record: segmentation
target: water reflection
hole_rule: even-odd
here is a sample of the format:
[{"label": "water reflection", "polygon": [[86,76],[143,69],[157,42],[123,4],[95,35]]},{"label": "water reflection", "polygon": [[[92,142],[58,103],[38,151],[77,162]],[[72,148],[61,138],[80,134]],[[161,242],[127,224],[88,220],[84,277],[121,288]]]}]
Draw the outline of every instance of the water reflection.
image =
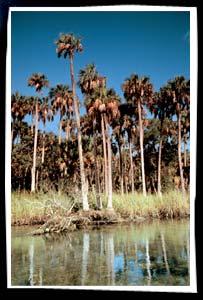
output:
[{"label": "water reflection", "polygon": [[151,266],[150,260],[149,249],[149,242],[147,238],[146,241],[146,265],[148,277],[147,275],[147,282],[149,286],[151,283],[151,276],[152,278],[151,273],[151,268],[150,270]]},{"label": "water reflection", "polygon": [[34,284],[33,276],[34,272],[34,240],[33,237],[30,243],[29,250],[29,278],[28,280],[31,286],[32,285]]},{"label": "water reflection", "polygon": [[149,224],[107,227],[95,230],[73,232],[62,235],[49,235],[32,237],[24,233],[29,230],[13,229],[12,244],[12,285],[105,285],[189,285],[189,226],[187,221],[172,222],[154,222]]},{"label": "water reflection", "polygon": [[81,280],[81,285],[85,285],[85,280],[87,276],[88,257],[89,255],[89,243],[90,245],[89,238],[89,233],[86,233],[86,231],[83,235],[83,246],[82,259],[82,263]]}]

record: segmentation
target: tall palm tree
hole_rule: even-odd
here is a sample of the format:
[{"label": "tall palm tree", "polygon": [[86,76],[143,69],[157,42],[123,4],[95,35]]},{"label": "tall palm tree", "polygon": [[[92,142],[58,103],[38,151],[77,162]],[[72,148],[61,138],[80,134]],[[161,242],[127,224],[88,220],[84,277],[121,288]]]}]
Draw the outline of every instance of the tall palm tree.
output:
[{"label": "tall palm tree", "polygon": [[131,190],[133,194],[134,192],[134,173],[133,156],[132,149],[133,139],[135,135],[136,131],[136,128],[132,119],[130,116],[126,116],[125,118],[124,127],[126,132],[127,130],[128,136],[129,151],[130,163],[130,170],[131,186]]},{"label": "tall palm tree", "polygon": [[112,160],[111,139],[111,123],[114,119],[119,118],[120,114],[118,107],[120,102],[120,98],[113,89],[107,89],[106,93],[106,97],[104,98],[105,110],[103,111],[104,115],[104,123],[106,131],[107,150],[108,162],[108,197],[107,208],[109,209],[113,209],[112,198]]},{"label": "tall palm tree", "polygon": [[123,91],[125,97],[129,103],[133,103],[135,105],[138,112],[139,126],[140,145],[141,159],[142,180],[143,194],[145,197],[146,195],[146,188],[145,175],[144,158],[143,141],[144,137],[143,124],[143,105],[144,105],[151,99],[153,91],[152,85],[150,82],[148,77],[143,77],[139,78],[137,74],[132,74],[130,78],[127,78],[122,86]]},{"label": "tall palm tree", "polygon": [[168,123],[166,122],[168,117],[170,119],[172,116],[171,112],[172,110],[171,103],[169,98],[170,94],[166,85],[165,87],[160,88],[160,91],[154,94],[153,98],[147,103],[147,105],[150,111],[154,116],[154,117],[159,119],[160,121],[160,136],[159,143],[158,162],[157,183],[157,192],[159,196],[162,196],[161,187],[161,162],[163,143],[164,135],[168,133],[169,131]]},{"label": "tall palm tree", "polygon": [[113,129],[113,131],[114,137],[116,141],[118,146],[119,164],[119,168],[120,186],[120,190],[122,196],[124,193],[124,179],[123,164],[123,160],[122,149],[124,141],[124,136],[125,132],[123,128],[124,126],[124,118],[120,117],[120,118],[115,120],[112,125]]},{"label": "tall palm tree", "polygon": [[96,126],[98,115],[98,107],[97,102],[100,101],[97,96],[97,92],[98,88],[97,81],[99,76],[95,66],[94,64],[89,64],[84,68],[86,69],[81,69],[79,73],[79,80],[78,84],[81,89],[82,92],[85,96],[85,103],[87,111],[92,120],[93,130],[94,157],[95,173],[96,193],[96,197],[97,207],[102,210],[102,204],[100,192],[100,186],[99,171],[98,167],[97,150],[97,126]]},{"label": "tall palm tree", "polygon": [[181,150],[182,136],[181,138],[182,114],[185,109],[189,112],[190,100],[190,83],[189,79],[188,82],[183,76],[179,76],[174,79],[175,80],[170,80],[168,83],[169,90],[171,94],[171,100],[174,106],[173,105],[174,109],[173,112],[175,113],[177,117],[178,127],[178,152],[179,170],[180,174],[181,184],[183,199],[185,199],[185,186],[183,172],[183,168]]},{"label": "tall palm tree", "polygon": [[[35,129],[34,144],[33,157],[33,161],[31,185],[31,192],[35,192],[36,171],[36,161],[37,147],[38,129],[39,109],[38,104],[39,106],[39,101],[38,97],[36,97],[34,98],[35,106]],[[28,86],[33,87],[35,88],[36,92],[40,93],[41,92],[43,87],[48,87],[49,83],[45,75],[40,73],[33,73],[31,77],[28,80]]]},{"label": "tall palm tree", "polygon": [[73,97],[72,92],[69,87],[70,86],[66,85],[59,84],[55,87],[50,88],[49,97],[51,100],[52,108],[53,112],[58,111],[60,111],[59,131],[58,137],[58,141],[59,145],[61,144],[61,140],[62,124],[62,120],[64,115],[68,114],[68,113],[72,107],[73,101]]},{"label": "tall palm tree", "polygon": [[73,99],[74,105],[74,109],[77,127],[77,131],[78,147],[80,166],[81,186],[82,197],[83,209],[85,211],[89,210],[89,206],[87,197],[88,191],[88,184],[85,177],[84,163],[83,159],[82,140],[80,125],[80,118],[79,105],[78,100],[76,94],[76,85],[74,77],[74,67],[73,62],[74,56],[76,52],[81,52],[83,49],[81,42],[81,39],[80,39],[76,37],[71,33],[69,34],[61,34],[59,38],[56,42],[57,48],[56,50],[59,57],[63,56],[66,60],[67,56],[68,56],[70,63],[70,74],[72,86]]}]

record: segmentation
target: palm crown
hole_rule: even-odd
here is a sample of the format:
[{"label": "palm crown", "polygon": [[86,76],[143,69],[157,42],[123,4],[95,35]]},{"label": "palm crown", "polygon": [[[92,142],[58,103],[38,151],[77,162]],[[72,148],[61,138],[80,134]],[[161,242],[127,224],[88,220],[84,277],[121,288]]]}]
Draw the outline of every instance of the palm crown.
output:
[{"label": "palm crown", "polygon": [[33,73],[31,77],[28,80],[28,86],[35,87],[36,91],[39,92],[40,92],[43,87],[47,87],[49,86],[49,82],[44,74],[38,73]]},{"label": "palm crown", "polygon": [[94,64],[89,64],[84,68],[86,69],[81,69],[79,73],[79,80],[78,84],[81,89],[82,93],[90,95],[94,91],[97,86],[97,82],[99,75]]},{"label": "palm crown", "polygon": [[124,95],[128,102],[132,102],[135,104],[138,99],[144,104],[151,100],[153,92],[153,88],[152,85],[149,80],[149,77],[143,77],[139,78],[137,74],[133,74],[129,77],[131,78],[127,78],[122,86],[122,90],[124,91]]},{"label": "palm crown", "polygon": [[65,59],[69,54],[69,57],[74,55],[74,52],[81,52],[83,49],[83,47],[81,43],[81,39],[76,37],[71,33],[69,34],[64,34],[62,33],[59,38],[55,43],[57,46],[56,53],[57,51],[58,57],[64,56]]},{"label": "palm crown", "polygon": [[71,113],[73,110],[72,106],[73,104],[73,97],[72,92],[69,87],[70,86],[66,85],[58,84],[57,86],[50,89],[49,96],[52,101],[51,102],[53,110],[54,111],[56,110],[57,112],[59,109],[62,117],[65,113]]}]

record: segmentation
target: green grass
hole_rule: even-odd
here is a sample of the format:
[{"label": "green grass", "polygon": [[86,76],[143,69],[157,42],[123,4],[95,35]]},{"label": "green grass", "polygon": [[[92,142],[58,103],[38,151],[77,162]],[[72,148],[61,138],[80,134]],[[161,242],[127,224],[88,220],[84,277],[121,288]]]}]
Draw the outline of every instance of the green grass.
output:
[{"label": "green grass", "polygon": [[[176,191],[172,191],[164,194],[161,198],[155,195],[149,195],[145,197],[141,194],[129,194],[125,195],[113,194],[113,205],[115,212],[119,214],[123,218],[131,219],[142,218],[177,218],[189,216],[189,195],[184,201],[182,198],[182,194]],[[47,194],[12,193],[11,214],[12,224],[18,225],[27,224],[43,224],[49,217],[54,215],[58,216],[62,216],[72,207],[78,209],[81,205],[78,197],[69,197],[64,194],[60,195],[51,192]],[[96,205],[95,195],[90,193],[89,198],[90,209],[95,209]],[[107,205],[107,200],[102,194],[102,199],[104,210]]]},{"label": "green grass", "polygon": [[44,194],[14,193],[12,193],[11,202],[11,218],[12,224],[20,225],[24,224],[41,224],[45,222],[51,215],[62,215],[74,205],[74,200],[71,198],[69,198],[65,195],[60,195],[50,192],[52,193]]},{"label": "green grass", "polygon": [[114,194],[113,197],[114,208],[116,212],[120,213],[123,218],[128,216],[135,217],[140,217],[149,218],[147,217],[156,218],[171,218],[184,217],[189,215],[189,199],[188,195],[184,201],[181,193],[176,191],[172,191],[167,193],[166,193],[161,197],[154,195],[148,195],[144,198],[142,194],[135,193],[134,195],[130,194],[123,196]]}]

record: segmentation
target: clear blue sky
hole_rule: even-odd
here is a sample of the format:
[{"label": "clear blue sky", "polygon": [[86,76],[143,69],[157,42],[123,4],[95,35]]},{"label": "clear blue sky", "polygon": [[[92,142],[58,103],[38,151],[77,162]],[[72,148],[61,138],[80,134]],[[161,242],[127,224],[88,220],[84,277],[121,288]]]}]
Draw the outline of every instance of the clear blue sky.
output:
[{"label": "clear blue sky", "polygon": [[[54,42],[58,37],[60,33],[67,33],[71,32],[81,37],[84,48],[84,52],[75,55],[75,74],[76,80],[79,70],[89,63],[95,63],[99,73],[107,77],[107,85],[114,88],[118,94],[122,97],[121,85],[125,79],[133,73],[149,76],[156,91],[170,79],[178,75],[182,75],[189,79],[189,45],[190,17],[189,12],[167,12],[12,12],[11,24],[12,42],[11,40],[12,60],[12,92],[18,91],[24,95],[35,95],[34,89],[27,87],[27,80],[30,75],[35,72],[40,72],[45,74],[50,82],[50,86],[54,86],[59,83],[70,84],[69,67],[69,62],[63,58],[57,58],[56,49]],[[77,92],[81,100],[81,95],[78,89]],[[49,90],[44,90],[45,95]]]}]

